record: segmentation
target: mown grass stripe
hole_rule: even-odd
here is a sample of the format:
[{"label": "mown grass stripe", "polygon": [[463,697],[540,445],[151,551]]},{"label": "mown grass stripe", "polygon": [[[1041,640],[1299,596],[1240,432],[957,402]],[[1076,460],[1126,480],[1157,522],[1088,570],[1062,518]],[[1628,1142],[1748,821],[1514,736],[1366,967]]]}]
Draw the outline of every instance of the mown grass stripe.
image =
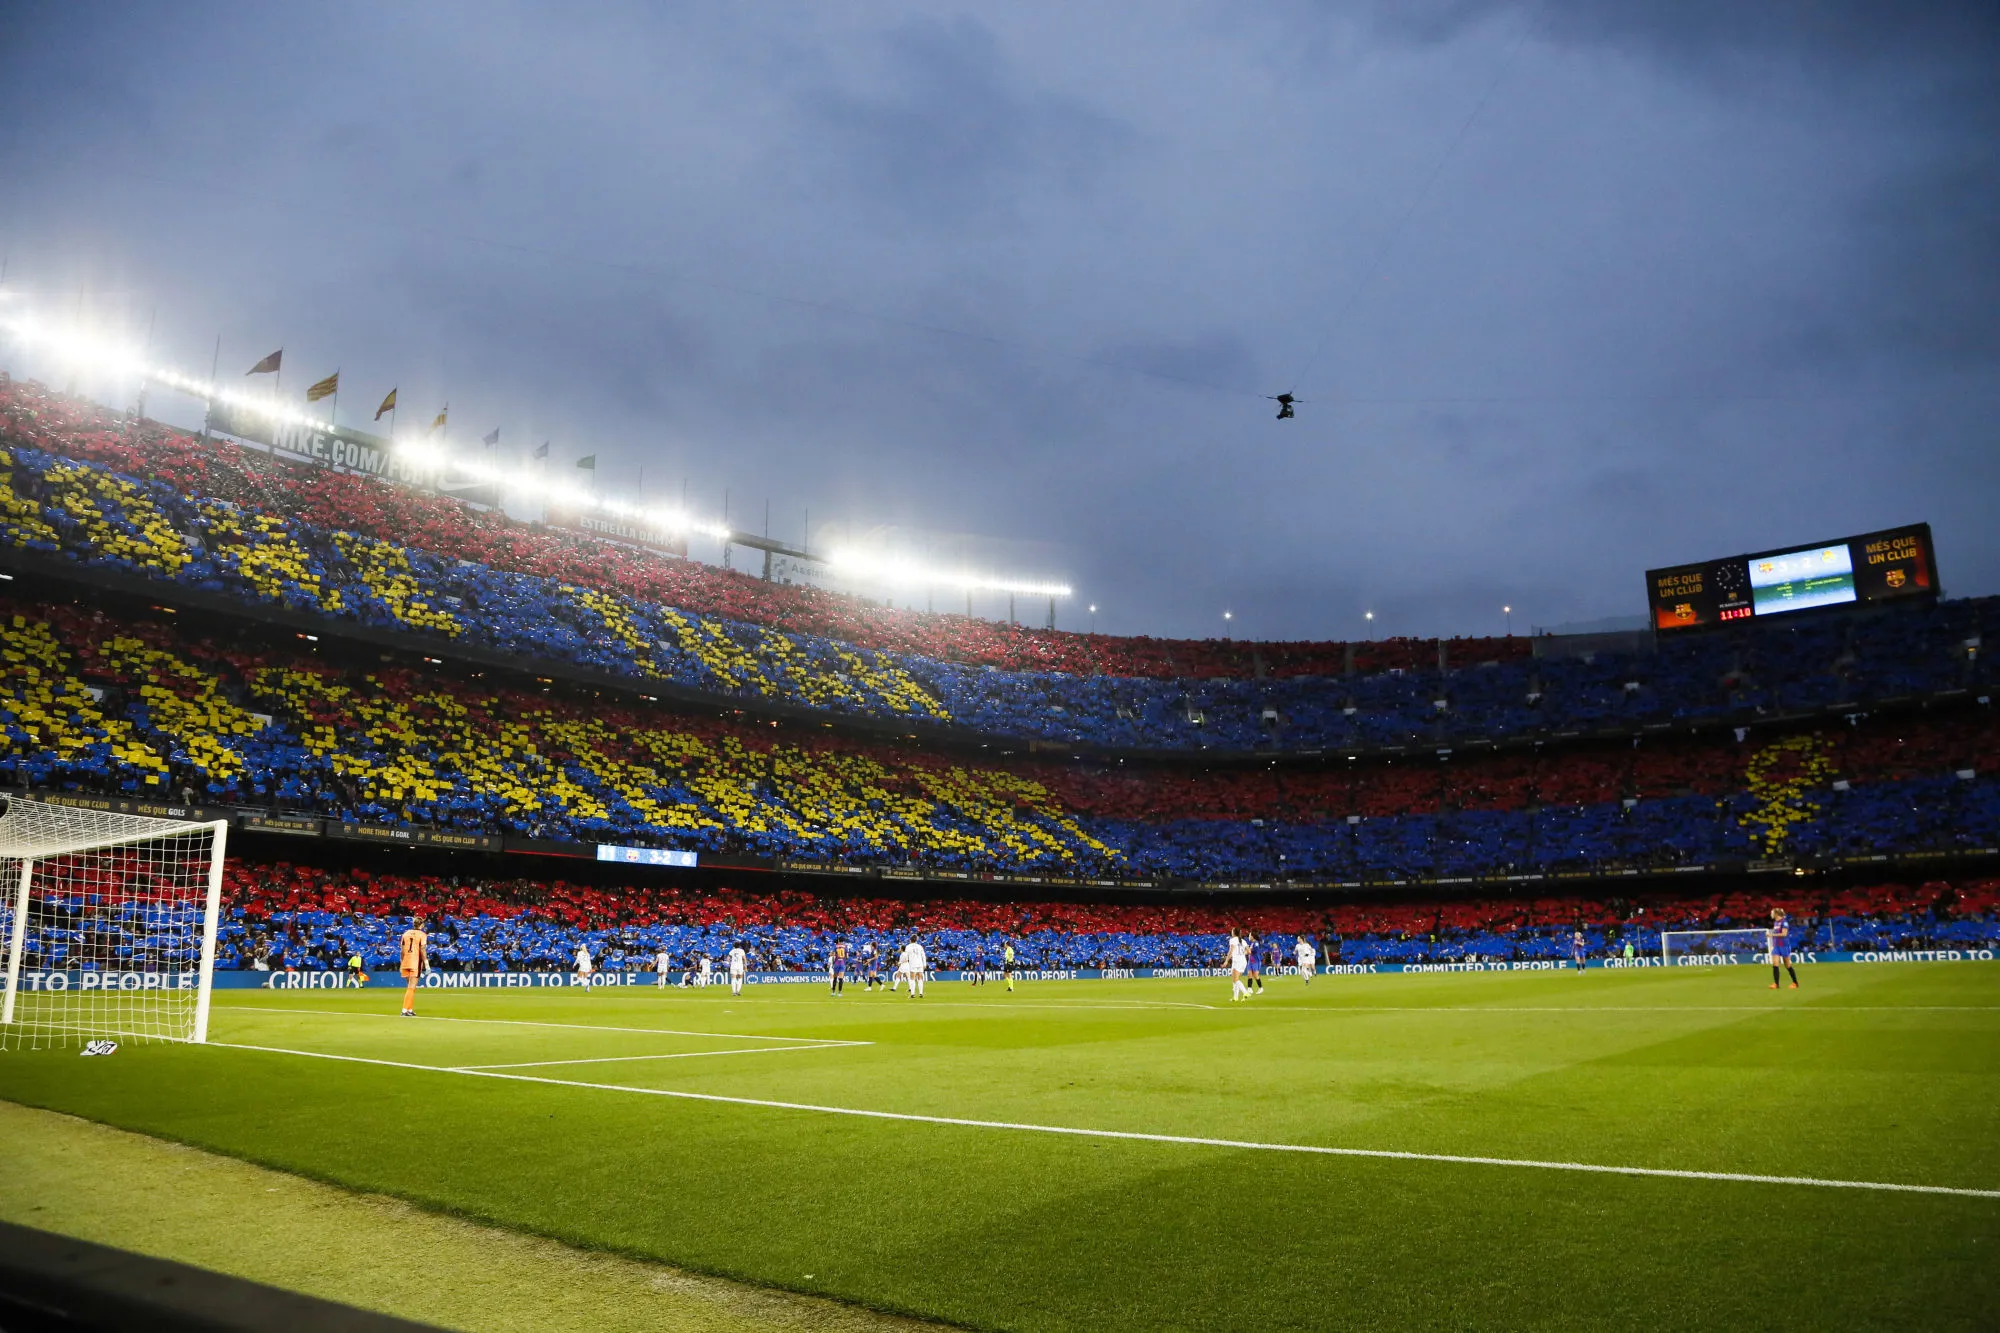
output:
[{"label": "mown grass stripe", "polygon": [[1340,1157],[1575,1172],[1594,1174],[2000,1199],[2000,1189],[1993,1189],[1662,1168],[1264,1142],[951,1117],[832,1106],[676,1090],[635,1087],[505,1073],[487,1069],[441,1067],[375,1058],[238,1043],[210,1042],[212,1046],[448,1074],[666,1098],[902,1122],[1142,1142]]}]

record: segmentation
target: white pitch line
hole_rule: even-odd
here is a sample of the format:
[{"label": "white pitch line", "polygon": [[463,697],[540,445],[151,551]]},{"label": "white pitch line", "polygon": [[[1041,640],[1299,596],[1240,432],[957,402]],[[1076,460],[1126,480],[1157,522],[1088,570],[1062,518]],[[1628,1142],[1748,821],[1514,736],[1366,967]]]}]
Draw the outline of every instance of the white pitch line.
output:
[{"label": "white pitch line", "polygon": [[[614,1026],[594,1024],[562,1023],[532,1020],[511,1020],[440,1015],[421,1015],[421,1021],[540,1027],[584,1031],[724,1038],[728,1039],[815,1043],[831,1040],[827,1038]],[[267,1012],[289,1015],[308,1014],[339,1017],[396,1020],[398,1016],[364,1011],[328,1011],[313,1009],[295,1009],[261,1005],[230,1005],[230,1011]]]},{"label": "white pitch line", "polygon": [[[1010,1000],[997,997],[987,1001],[932,999],[927,995],[920,1000],[926,1006],[1080,1009],[1131,1010],[1170,1009],[1218,1010],[1223,1006],[1194,1002],[1170,1001],[1079,1001],[1075,1002]],[[814,1001],[810,997],[789,995],[782,996],[759,995],[759,1005],[782,1004],[824,1004],[826,996]],[[941,988],[948,986],[952,988],[950,993],[971,994],[966,990],[958,990],[958,983],[931,982]]]},{"label": "white pitch line", "polygon": [[1100,1003],[1094,1002],[1065,1003],[1049,1001],[1012,1001],[1001,999],[986,1001],[954,1001],[943,999],[933,1001],[925,997],[918,1002],[925,1007],[974,1007],[999,1012],[1005,1009],[1032,1008],[1066,1010],[1092,1009],[1097,1010],[1126,1011],[1190,1009],[1213,1011],[1222,1006],[1186,1002],[1146,1001]]},{"label": "white pitch line", "polygon": [[467,1068],[447,1068],[373,1058],[234,1043],[209,1042],[213,1046],[422,1071],[627,1094],[894,1121],[1104,1139],[1339,1157],[1535,1169],[1611,1175],[1810,1187],[2000,1199],[2000,1189],[1990,1189],[1613,1165],[1390,1150],[1288,1144],[936,1116],[569,1080]]},{"label": "white pitch line", "polygon": [[804,1046],[773,1046],[713,1051],[703,1051],[537,1061],[450,1067],[449,1072],[465,1072],[632,1061],[674,1059],[746,1054],[789,1053],[821,1049],[869,1046],[875,1043],[864,1041],[839,1040],[822,1042]]},{"label": "white pitch line", "polygon": [[1486,1006],[1294,1005],[1278,1007],[1278,1012],[1332,1014],[1345,1012],[1432,1013],[1524,1013],[1595,1014],[1703,1012],[1836,1015],[1854,1013],[1949,1012],[2000,1012],[2000,1006],[1956,1005],[1803,1005],[1792,1007],[1778,1007],[1761,1005],[1709,1006],[1679,1005],[1643,1006]]}]

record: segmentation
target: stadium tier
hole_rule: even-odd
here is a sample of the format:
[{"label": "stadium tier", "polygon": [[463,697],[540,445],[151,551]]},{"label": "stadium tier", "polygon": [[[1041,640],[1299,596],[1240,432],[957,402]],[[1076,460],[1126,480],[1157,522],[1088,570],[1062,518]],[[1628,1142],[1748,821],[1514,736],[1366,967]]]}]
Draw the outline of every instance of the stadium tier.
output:
[{"label": "stadium tier", "polygon": [[1021,965],[1037,969],[1219,967],[1231,928],[1249,931],[1286,964],[1296,937],[1313,939],[1326,963],[1568,959],[1571,931],[1582,930],[1593,955],[1615,954],[1629,941],[1640,955],[1659,956],[1661,932],[1764,924],[1773,905],[1788,909],[1802,947],[1887,950],[1990,947],[2000,942],[2000,880],[1695,896],[1660,894],[1621,899],[1527,898],[1357,903],[1328,907],[1216,907],[892,899],[628,886],[611,889],[560,882],[406,876],[239,859],[229,871],[221,953],[225,966],[338,970],[357,952],[371,970],[394,967],[398,936],[416,913],[427,915],[440,970],[567,969],[582,943],[606,969],[651,969],[658,951],[669,952],[676,972],[742,944],[759,970],[811,971],[823,968],[835,941],[875,945],[889,959],[912,934],[921,935],[933,966],[946,970],[996,967],[1010,942]]},{"label": "stadium tier", "polygon": [[[382,539],[478,560],[498,570],[536,575],[617,592],[633,591],[697,614],[830,638],[859,646],[1016,670],[1165,678],[1325,675],[1353,668],[1366,672],[1417,668],[1436,661],[1435,641],[1396,639],[1348,644],[1318,642],[1241,644],[1228,641],[1133,638],[1039,630],[958,616],[902,611],[803,585],[770,582],[570,531],[523,523],[437,495],[355,475],[295,466],[229,445],[215,446],[154,423],[134,420],[0,375],[0,430],[8,441],[167,483],[183,495],[213,497]],[[1467,661],[1525,655],[1525,644],[1513,639],[1452,640]]]},{"label": "stadium tier", "polygon": [[375,827],[425,828],[578,844],[657,846],[833,865],[1073,879],[1216,882],[1442,880],[1724,864],[1773,859],[1962,853],[2000,846],[2000,735],[1991,710],[1968,700],[1955,710],[1787,727],[1410,759],[1209,765],[1056,759],[915,746],[845,735],[827,726],[704,712],[324,643],[240,622],[0,595],[0,776],[25,789],[130,795],[303,814]]},{"label": "stadium tier", "polygon": [[164,596],[176,588],[322,619],[328,626],[403,636],[413,645],[523,663],[629,687],[1100,750],[1248,752],[1339,751],[1438,746],[1804,714],[1988,687],[1989,672],[1977,648],[2000,599],[1960,601],[1875,616],[1842,616],[1661,642],[1657,651],[1533,657],[1530,640],[1391,641],[1348,645],[1170,641],[1067,634],[892,610],[816,589],[777,584],[505,516],[385,481],[289,463],[104,413],[30,385],[0,380],[0,546],[63,560],[66,568],[146,580]]}]

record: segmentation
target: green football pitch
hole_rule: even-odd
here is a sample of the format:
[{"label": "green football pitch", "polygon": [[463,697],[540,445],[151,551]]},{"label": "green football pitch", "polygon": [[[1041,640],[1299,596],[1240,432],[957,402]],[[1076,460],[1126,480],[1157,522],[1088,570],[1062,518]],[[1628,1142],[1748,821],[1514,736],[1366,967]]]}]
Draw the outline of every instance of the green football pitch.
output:
[{"label": "green football pitch", "polygon": [[1941,965],[1808,967],[1803,991],[1770,991],[1760,969],[1278,979],[1260,999],[1232,1004],[1217,980],[932,985],[924,1000],[804,985],[678,990],[425,992],[419,1020],[396,1017],[400,992],[217,992],[211,1046],[129,1045],[107,1060],[52,1052],[0,1054],[0,1095],[573,1244],[972,1326],[1009,1329],[1312,1328],[1391,1326],[1996,1327],[2000,1317],[2000,967]]}]

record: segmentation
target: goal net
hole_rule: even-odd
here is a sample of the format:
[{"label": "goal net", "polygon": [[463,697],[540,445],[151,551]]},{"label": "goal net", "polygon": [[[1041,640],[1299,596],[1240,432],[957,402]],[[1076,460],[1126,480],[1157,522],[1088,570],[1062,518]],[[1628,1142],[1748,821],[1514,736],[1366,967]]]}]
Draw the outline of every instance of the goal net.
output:
[{"label": "goal net", "polygon": [[7,798],[0,816],[0,901],[6,904],[5,1000],[0,1000],[0,1050],[69,1046],[99,1039],[205,1041],[227,829],[225,822],[195,824]]},{"label": "goal net", "polygon": [[1667,966],[1715,964],[1746,961],[1761,961],[1769,949],[1768,932],[1762,928],[1727,929],[1662,932],[1662,961]]}]

